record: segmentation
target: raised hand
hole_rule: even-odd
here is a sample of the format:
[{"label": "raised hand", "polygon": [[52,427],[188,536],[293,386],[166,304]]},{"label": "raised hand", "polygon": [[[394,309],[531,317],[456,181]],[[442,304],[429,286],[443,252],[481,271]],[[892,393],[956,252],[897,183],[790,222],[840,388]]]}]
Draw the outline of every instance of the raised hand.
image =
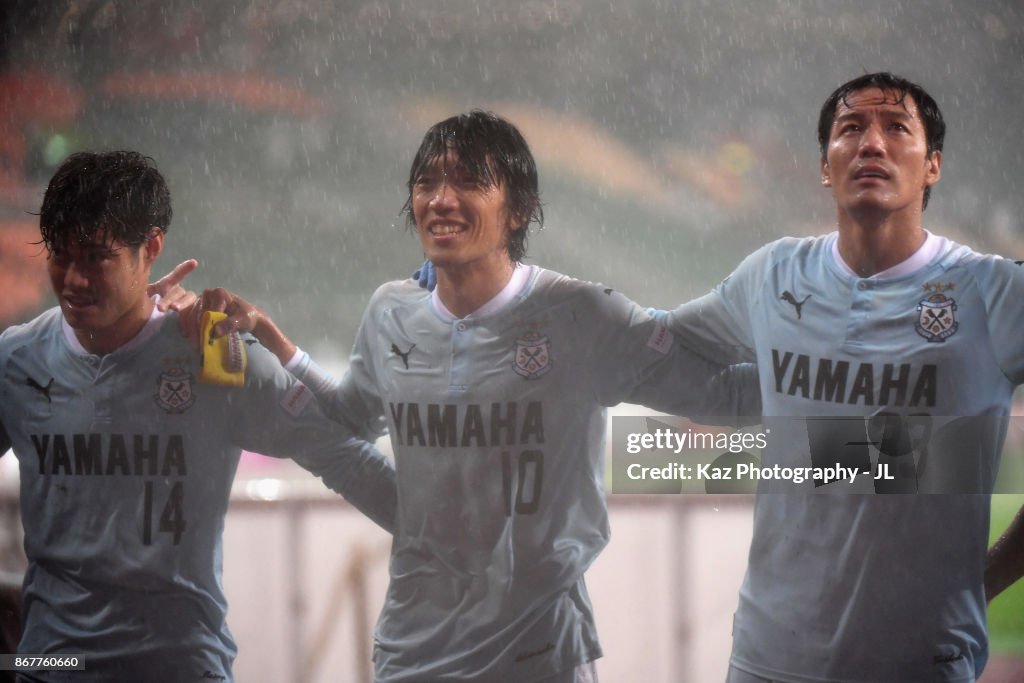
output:
[{"label": "raised hand", "polygon": [[191,306],[198,298],[195,292],[183,288],[180,283],[199,266],[196,259],[188,259],[177,266],[165,276],[147,286],[147,295],[152,297],[155,293],[161,297],[157,305],[159,310],[164,311],[170,310],[181,311]]}]

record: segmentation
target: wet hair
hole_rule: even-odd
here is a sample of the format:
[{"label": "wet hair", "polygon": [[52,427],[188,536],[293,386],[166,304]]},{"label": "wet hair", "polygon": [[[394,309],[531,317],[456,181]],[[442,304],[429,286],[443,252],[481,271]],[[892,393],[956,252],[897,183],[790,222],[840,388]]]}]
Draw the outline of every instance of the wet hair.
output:
[{"label": "wet hair", "polygon": [[100,237],[108,242],[119,241],[137,250],[148,238],[152,228],[156,227],[166,233],[172,218],[170,195],[165,179],[158,170],[153,159],[132,151],[111,151],[107,152],[78,152],[68,157],[52,177],[45,193],[39,215],[42,242],[50,253],[72,242],[81,242]]},{"label": "wet hair", "polygon": [[403,210],[406,214],[407,225],[414,228],[415,220],[412,209],[412,194],[416,182],[439,161],[443,165],[449,153],[454,154],[475,185],[485,188],[503,186],[506,190],[508,212],[518,229],[510,230],[507,245],[510,259],[515,263],[525,258],[528,228],[531,222],[543,226],[543,212],[540,201],[536,163],[524,138],[513,124],[491,112],[474,110],[467,113],[451,117],[432,126],[426,133],[411,165],[407,184],[408,194]]},{"label": "wet hair", "polygon": [[[848,97],[852,94],[865,89],[875,88],[894,95],[896,103],[903,104],[909,95],[915,103],[923,122],[925,131],[928,157],[935,151],[942,152],[946,128],[942,114],[935,100],[919,85],[897,75],[887,72],[877,72],[862,75],[838,87],[826,100],[821,109],[818,124],[818,139],[822,160],[827,161],[827,148],[830,138],[831,128],[836,116],[836,110],[840,102],[849,106]],[[931,186],[924,189],[923,208],[927,207]]]}]

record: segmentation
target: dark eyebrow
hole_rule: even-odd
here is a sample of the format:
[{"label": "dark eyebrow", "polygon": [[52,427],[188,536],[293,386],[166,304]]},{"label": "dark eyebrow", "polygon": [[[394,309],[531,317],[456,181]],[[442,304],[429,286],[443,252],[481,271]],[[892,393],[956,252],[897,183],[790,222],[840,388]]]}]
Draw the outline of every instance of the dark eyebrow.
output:
[{"label": "dark eyebrow", "polygon": [[[911,113],[904,108],[890,109],[883,112],[881,115],[887,118],[894,118],[906,121],[912,121],[916,119]],[[849,120],[862,120],[865,116],[863,113],[855,109],[847,109],[847,111],[836,116],[833,123],[835,124]]]},{"label": "dark eyebrow", "polygon": [[863,118],[863,114],[854,110],[848,110],[841,114],[835,116],[833,120],[833,124],[837,124],[840,122],[845,121],[849,119],[858,119]]},{"label": "dark eyebrow", "polygon": [[910,121],[915,120],[916,117],[910,114],[911,113],[904,108],[900,110],[891,110],[887,111],[884,115],[889,118],[895,118]]}]

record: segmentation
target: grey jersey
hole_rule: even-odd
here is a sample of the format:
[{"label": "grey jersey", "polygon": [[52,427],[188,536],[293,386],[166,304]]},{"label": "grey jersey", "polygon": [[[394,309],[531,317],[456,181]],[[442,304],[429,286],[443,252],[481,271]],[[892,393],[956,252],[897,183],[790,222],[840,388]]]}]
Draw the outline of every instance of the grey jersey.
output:
[{"label": "grey jersey", "polygon": [[[376,632],[375,664],[377,681],[535,681],[596,658],[601,654],[583,574],[608,541],[609,533],[604,493],[605,407],[630,399],[675,413],[735,414],[739,411],[736,376],[676,346],[664,327],[616,291],[530,266],[524,286],[499,309],[461,319],[446,319],[414,281],[387,283],[376,292],[365,313],[351,359],[350,369],[334,399],[347,417],[359,416],[366,434],[388,430],[394,448],[399,492],[399,516],[390,565],[391,580]],[[319,385],[314,366],[297,370],[311,386]]]},{"label": "grey jersey", "polygon": [[[836,255],[835,236],[775,241],[751,255],[710,294],[673,311],[669,324],[681,342],[725,361],[757,360],[765,415],[774,432],[764,456],[767,465],[813,466],[851,455],[872,469],[887,455],[857,444],[884,443],[886,436],[867,431],[871,425],[905,426],[913,448],[900,456],[921,470],[920,482],[911,474],[909,490],[949,491],[950,471],[971,495],[869,495],[892,484],[861,476],[855,484],[807,482],[802,492],[758,495],[748,567],[734,624],[733,665],[760,676],[778,681],[882,683],[972,681],[987,657],[983,583],[989,516],[989,496],[1002,445],[1013,390],[1024,378],[1024,355],[1019,333],[1024,327],[1024,273],[1017,264],[930,236],[924,249],[888,276],[861,279],[846,270]],[[962,416],[985,416],[975,439],[953,441]],[[835,491],[852,495],[815,495]],[[920,456],[931,458],[926,469]]]},{"label": "grey jersey", "polygon": [[19,651],[31,654],[82,654],[87,671],[40,676],[40,680],[165,681],[229,680],[236,648],[226,624],[226,603],[221,584],[222,533],[229,492],[242,448],[273,455],[289,454],[384,525],[393,526],[395,499],[394,472],[385,458],[321,413],[311,391],[293,379],[264,348],[250,344],[244,389],[197,384],[199,357],[178,331],[175,317],[155,315],[134,341],[103,357],[83,353],[56,307],[27,324],[7,329],[0,338],[0,453],[12,446],[20,466],[20,503],[29,566],[23,583],[24,629]]}]

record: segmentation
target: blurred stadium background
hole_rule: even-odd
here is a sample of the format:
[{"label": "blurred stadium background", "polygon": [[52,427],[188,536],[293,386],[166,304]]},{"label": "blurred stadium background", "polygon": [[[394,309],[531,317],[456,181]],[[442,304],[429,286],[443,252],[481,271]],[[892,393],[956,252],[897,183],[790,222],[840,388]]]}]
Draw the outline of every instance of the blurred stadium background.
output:
[{"label": "blurred stadium background", "polygon": [[[215,0],[5,0],[0,6],[0,328],[28,319],[50,305],[34,218],[47,178],[68,152],[88,148],[133,148],[154,156],[172,184],[175,212],[163,268],[193,255],[202,262],[191,287],[226,285],[266,307],[315,357],[342,368],[365,302],[379,283],[409,274],[422,257],[400,214],[409,161],[427,125],[473,106],[497,111],[519,124],[539,160],[547,226],[530,238],[530,261],[581,277],[607,282],[648,306],[667,307],[704,292],[756,246],[782,235],[824,232],[834,223],[830,198],[820,187],[814,124],[821,101],[837,84],[865,71],[892,70],[924,84],[940,103],[948,121],[944,174],[925,216],[927,227],[987,251],[1024,259],[1024,156],[1019,131],[1024,94],[1024,11],[1016,0],[916,0],[837,3],[820,0],[526,0],[517,4],[480,0]],[[250,455],[243,465],[226,531],[225,583],[231,600],[230,623],[239,641],[238,680],[360,681],[366,673],[369,632],[386,582],[387,537],[289,466]],[[614,541],[589,575],[607,656],[598,667],[603,682],[718,681],[724,675],[731,617],[749,535],[749,500],[741,497],[610,496]],[[1024,590],[1020,586],[991,607],[993,659],[986,681],[1023,680]],[[13,457],[1,459],[0,580],[22,570]],[[996,497],[992,529],[1000,530],[1023,501],[1020,497]]]}]

